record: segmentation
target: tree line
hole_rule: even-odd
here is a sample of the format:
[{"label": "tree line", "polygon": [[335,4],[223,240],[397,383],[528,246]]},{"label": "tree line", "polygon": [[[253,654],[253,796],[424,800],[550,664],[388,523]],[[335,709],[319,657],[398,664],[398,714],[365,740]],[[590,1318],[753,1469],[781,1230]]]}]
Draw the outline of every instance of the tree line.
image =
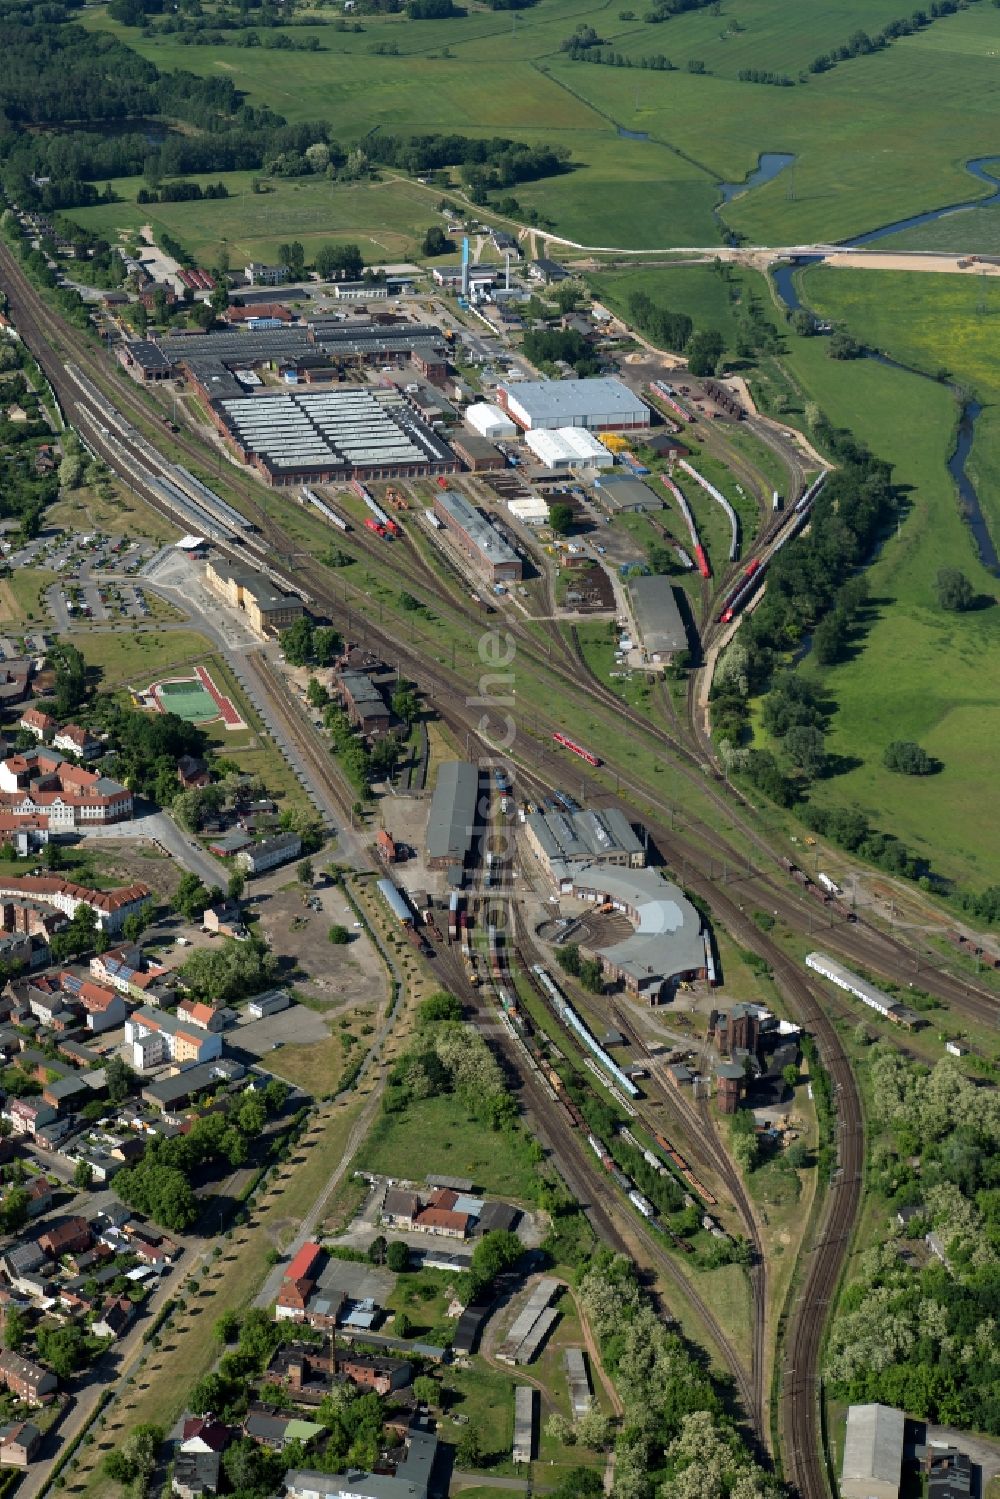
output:
[{"label": "tree line", "polygon": [[910,16],[891,21],[873,36],[862,29],[856,30],[846,42],[826,53],[820,54],[809,63],[808,72],[817,74],[829,71],[839,62],[870,54],[883,49],[900,37],[910,35],[929,26],[934,19],[953,14],[976,0],[933,0],[927,8],[914,11]]}]

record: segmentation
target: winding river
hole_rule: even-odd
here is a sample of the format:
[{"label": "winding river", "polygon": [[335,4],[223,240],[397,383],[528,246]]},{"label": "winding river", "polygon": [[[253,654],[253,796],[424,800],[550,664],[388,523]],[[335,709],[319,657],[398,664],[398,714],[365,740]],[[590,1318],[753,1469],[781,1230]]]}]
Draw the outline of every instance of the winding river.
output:
[{"label": "winding river", "polygon": [[[965,469],[973,443],[976,423],[983,409],[975,400],[969,400],[962,406],[955,447],[946,465],[958,489],[961,512],[968,524],[981,562],[994,576],[1000,577],[1000,559],[982,511],[977,492]],[[772,274],[778,295],[789,310],[793,311],[804,307],[793,278],[796,271],[822,260],[823,256],[808,256],[773,267]],[[865,357],[925,379],[932,378],[880,353],[868,350]],[[925,215],[906,223],[927,222],[952,210],[942,210],[937,214]],[[867,238],[894,231],[903,226],[896,224],[883,231],[874,231]],[[997,182],[996,200],[1000,201],[1000,179],[989,179]]]},{"label": "winding river", "polygon": [[[935,222],[954,213],[973,208],[1000,206],[1000,177],[997,173],[1000,158],[991,155],[966,161],[966,169],[975,177],[993,187],[992,196],[964,201],[887,224],[842,242],[853,248],[861,248],[900,232]],[[987,163],[995,164],[993,171],[987,170]]]}]

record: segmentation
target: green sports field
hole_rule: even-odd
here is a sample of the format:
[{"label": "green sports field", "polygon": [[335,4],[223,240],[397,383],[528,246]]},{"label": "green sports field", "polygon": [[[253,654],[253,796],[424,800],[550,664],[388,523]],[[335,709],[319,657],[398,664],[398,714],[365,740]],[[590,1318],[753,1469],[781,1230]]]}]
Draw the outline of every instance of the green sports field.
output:
[{"label": "green sports field", "polygon": [[165,710],[191,723],[211,723],[220,716],[218,706],[206,688],[198,682],[192,679],[168,681],[157,684],[155,691]]},{"label": "green sports field", "polygon": [[[753,242],[779,244],[845,237],[909,214],[984,194],[962,163],[995,147],[995,78],[1000,46],[1000,11],[983,0],[875,54],[850,60],[787,89],[739,82],[740,68],[755,67],[798,76],[812,58],[864,27],[873,31],[899,12],[898,0],[836,0],[809,8],[808,25],[794,0],[727,0],[721,16],[709,8],[653,26],[594,0],[543,0],[527,13],[480,12],[438,23],[365,16],[362,34],[336,32],[329,26],[307,28],[326,50],[303,54],[237,46],[181,46],[174,37],[142,37],[136,29],[116,27],[99,8],[86,13],[85,25],[112,29],[160,66],[230,76],[255,104],[266,103],[293,119],[327,118],[340,140],[355,141],[372,129],[514,135],[568,146],[577,169],[560,178],[518,187],[517,198],[552,221],[558,233],[587,246],[650,248],[717,243],[721,232],[712,215],[719,180],[742,181],[764,151],[793,152],[795,169],[730,205],[727,221]],[[664,52],[677,69],[666,73],[572,62],[560,46],[579,24],[590,25],[624,57]],[[367,204],[331,201],[330,230],[357,238],[367,226],[354,220]],[[231,238],[272,240],[256,228],[263,205],[256,201]],[[397,56],[374,55],[372,48],[388,41],[398,48]],[[162,210],[168,220],[197,205],[173,205]],[[706,77],[687,72],[688,60],[705,62]],[[645,140],[622,139],[619,128],[648,134]]]}]

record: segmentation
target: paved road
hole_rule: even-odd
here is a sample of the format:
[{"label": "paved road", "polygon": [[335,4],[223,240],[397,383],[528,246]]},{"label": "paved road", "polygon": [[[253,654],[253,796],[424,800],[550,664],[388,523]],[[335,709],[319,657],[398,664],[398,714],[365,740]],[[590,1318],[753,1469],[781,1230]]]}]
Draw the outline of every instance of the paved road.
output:
[{"label": "paved road", "polygon": [[104,839],[146,839],[160,845],[170,856],[199,877],[206,886],[223,885],[228,873],[223,866],[183,832],[167,813],[147,811],[128,821],[104,826],[82,827],[78,829],[87,842]]}]

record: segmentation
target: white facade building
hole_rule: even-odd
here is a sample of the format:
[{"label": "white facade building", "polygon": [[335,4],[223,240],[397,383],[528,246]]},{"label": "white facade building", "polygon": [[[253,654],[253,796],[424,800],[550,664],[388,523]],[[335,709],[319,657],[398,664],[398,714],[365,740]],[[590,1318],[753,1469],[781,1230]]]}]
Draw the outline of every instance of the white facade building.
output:
[{"label": "white facade building", "polygon": [[490,441],[516,437],[518,428],[508,415],[498,406],[490,403],[481,402],[469,406],[465,413],[465,424]]},{"label": "white facade building", "polygon": [[554,430],[544,429],[530,430],[526,433],[525,440],[527,445],[541,463],[550,470],[559,471],[580,468],[606,469],[614,467],[614,455],[595,437],[587,429],[580,427],[567,427]]}]

